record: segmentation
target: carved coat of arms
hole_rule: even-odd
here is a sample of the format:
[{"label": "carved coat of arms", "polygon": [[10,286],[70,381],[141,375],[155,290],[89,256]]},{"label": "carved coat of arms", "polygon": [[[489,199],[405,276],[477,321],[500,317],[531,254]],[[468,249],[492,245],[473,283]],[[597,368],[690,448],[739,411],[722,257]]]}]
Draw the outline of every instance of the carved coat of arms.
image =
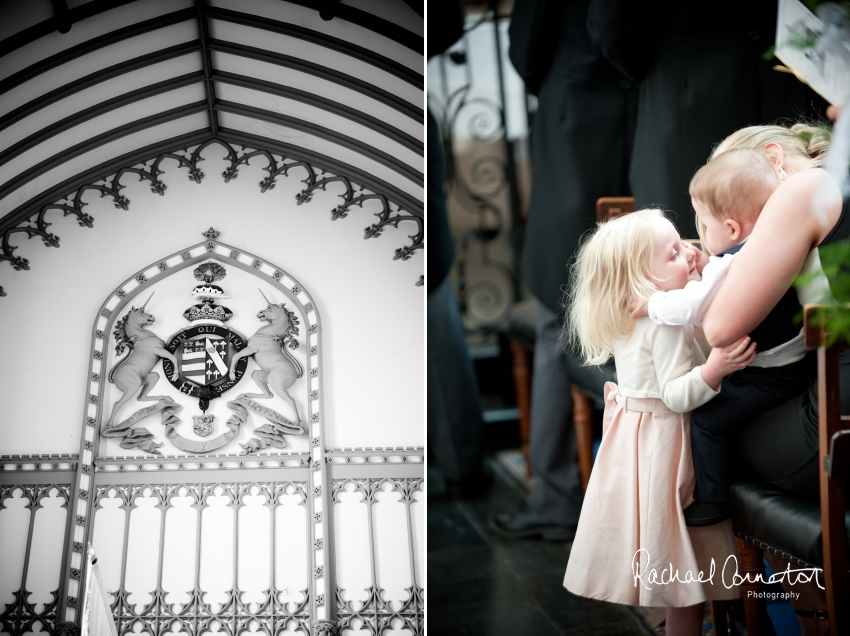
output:
[{"label": "carved coat of arms", "polygon": [[[268,323],[247,339],[226,324],[233,316],[233,311],[219,303],[229,298],[217,283],[226,277],[226,269],[216,262],[206,262],[193,271],[198,283],[192,291],[194,304],[182,313],[188,324],[164,342],[146,327],[155,321],[154,316],[144,312],[148,302],[139,309],[133,308],[115,325],[116,354],[128,353],[113,366],[108,378],[123,394],[115,404],[103,432],[106,437],[121,438],[120,447],[140,449],[157,454],[161,445],[147,429],[135,427],[143,419],[159,411],[168,440],[179,448],[191,452],[208,452],[221,447],[237,437],[251,411],[268,421],[254,430],[255,436],[242,446],[248,454],[269,447],[282,448],[286,446],[285,436],[304,433],[298,406],[288,391],[303,374],[301,366],[289,351],[298,348],[299,320],[283,303],[273,304],[262,294],[267,307],[257,313],[258,320]],[[193,416],[195,434],[205,438],[215,431],[215,416],[207,412],[211,403],[237,385],[244,375],[251,356],[259,367],[251,376],[261,393],[242,393],[226,404],[232,413],[225,424],[226,431],[208,440],[187,439],[177,431],[182,407],[172,397],[148,395],[160,377],[153,369],[160,357],[166,378],[178,392],[197,398],[202,414]],[[135,397],[138,401],[154,401],[153,405],[140,409],[121,422],[114,422],[122,405]],[[289,406],[295,417],[295,422],[257,401],[281,397]]]},{"label": "carved coat of arms", "polygon": [[227,326],[226,322],[232,318],[233,312],[217,302],[228,299],[221,287],[212,283],[222,280],[226,275],[226,269],[218,263],[205,263],[194,270],[195,278],[202,282],[193,289],[192,294],[196,304],[186,309],[183,315],[190,323],[187,327],[171,336],[165,348],[177,358],[177,380],[173,379],[173,362],[164,359],[163,367],[173,386],[183,393],[199,398],[199,406],[205,413],[211,400],[217,398],[234,386],[241,379],[247,365],[247,358],[243,357],[231,373],[229,368],[231,359],[247,345],[245,338]]}]

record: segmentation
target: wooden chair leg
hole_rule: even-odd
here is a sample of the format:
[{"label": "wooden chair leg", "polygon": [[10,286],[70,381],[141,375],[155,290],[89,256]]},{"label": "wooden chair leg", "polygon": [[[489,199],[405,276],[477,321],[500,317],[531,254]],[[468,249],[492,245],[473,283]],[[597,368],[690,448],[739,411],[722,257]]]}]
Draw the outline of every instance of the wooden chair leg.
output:
[{"label": "wooden chair leg", "polygon": [[763,585],[759,582],[753,583],[748,581],[759,581],[763,580],[765,570],[763,560],[763,551],[751,544],[738,537],[736,538],[738,550],[741,557],[740,575],[748,582],[743,583],[741,587],[747,632],[749,636],[760,636],[763,632],[764,621],[766,620],[766,603],[763,598],[759,598]]},{"label": "wooden chair leg", "polygon": [[586,491],[589,480],[593,462],[593,405],[591,399],[574,386],[570,388],[573,404],[573,415],[578,459],[583,491]]},{"label": "wooden chair leg", "polygon": [[714,630],[715,636],[727,636],[729,633],[729,626],[727,618],[727,601],[711,601],[710,606],[712,623]]},{"label": "wooden chair leg", "polygon": [[[830,634],[847,634],[850,630],[850,609],[846,600],[850,597],[850,579],[848,571],[847,529],[845,523],[846,500],[844,490],[844,481],[840,476],[840,460],[836,461],[841,454],[840,449],[834,460],[831,456],[829,473],[838,468],[834,479],[825,469],[820,471],[820,488],[823,566],[823,576],[828,610]],[[829,447],[834,436],[843,426],[839,390],[839,351],[836,347],[828,349],[819,348],[818,355],[819,397],[821,405],[819,415],[819,440],[820,456],[824,459],[836,450]]]},{"label": "wooden chair leg", "polygon": [[532,476],[529,451],[531,400],[531,384],[532,378],[530,358],[530,352],[518,342],[511,340],[512,369],[519,416],[521,449],[525,460],[527,476]]}]

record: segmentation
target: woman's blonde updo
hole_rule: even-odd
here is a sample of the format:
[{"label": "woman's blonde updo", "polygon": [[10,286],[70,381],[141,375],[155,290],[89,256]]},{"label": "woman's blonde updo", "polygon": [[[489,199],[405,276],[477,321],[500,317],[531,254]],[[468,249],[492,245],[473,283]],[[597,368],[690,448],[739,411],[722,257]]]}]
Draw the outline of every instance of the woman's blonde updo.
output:
[{"label": "woman's blonde updo", "polygon": [[634,320],[628,308],[632,297],[645,302],[657,289],[650,268],[654,246],[655,229],[659,219],[665,219],[662,210],[648,209],[620,216],[598,225],[596,231],[584,237],[571,272],[572,285],[568,293],[568,312],[565,332],[569,343],[579,351],[587,364],[598,365],[605,363],[613,353],[615,340],[626,338],[634,330]]},{"label": "woman's blonde updo", "polygon": [[831,133],[831,129],[823,126],[812,125],[804,123],[798,123],[789,127],[774,125],[751,126],[737,131],[725,139],[714,149],[709,160],[729,150],[744,148],[764,150],[769,143],[778,143],[782,148],[784,153],[800,159],[812,166],[819,166],[826,163]]}]

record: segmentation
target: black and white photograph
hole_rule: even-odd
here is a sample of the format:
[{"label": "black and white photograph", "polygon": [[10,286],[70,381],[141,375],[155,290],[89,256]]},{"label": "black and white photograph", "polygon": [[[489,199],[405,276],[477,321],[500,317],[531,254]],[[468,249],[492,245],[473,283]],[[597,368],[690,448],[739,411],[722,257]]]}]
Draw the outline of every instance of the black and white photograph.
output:
[{"label": "black and white photograph", "polygon": [[425,423],[424,4],[418,0],[10,0],[0,3],[0,327],[3,333],[0,432],[0,632],[5,636],[236,636],[425,634]]}]

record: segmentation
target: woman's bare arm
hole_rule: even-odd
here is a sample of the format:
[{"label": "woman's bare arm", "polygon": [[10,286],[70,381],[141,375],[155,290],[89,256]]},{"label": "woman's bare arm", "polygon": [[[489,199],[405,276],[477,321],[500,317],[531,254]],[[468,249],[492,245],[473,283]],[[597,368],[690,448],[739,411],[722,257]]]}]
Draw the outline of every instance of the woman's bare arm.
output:
[{"label": "woman's bare arm", "polygon": [[805,169],[790,175],[779,187],[767,202],[746,244],[739,253],[731,266],[726,280],[708,310],[703,322],[703,328],[708,341],[714,346],[727,346],[742,336],[750,333],[769,313],[789,288],[802,267],[809,251],[820,243],[838,221],[842,204],[840,190],[824,169]]}]

